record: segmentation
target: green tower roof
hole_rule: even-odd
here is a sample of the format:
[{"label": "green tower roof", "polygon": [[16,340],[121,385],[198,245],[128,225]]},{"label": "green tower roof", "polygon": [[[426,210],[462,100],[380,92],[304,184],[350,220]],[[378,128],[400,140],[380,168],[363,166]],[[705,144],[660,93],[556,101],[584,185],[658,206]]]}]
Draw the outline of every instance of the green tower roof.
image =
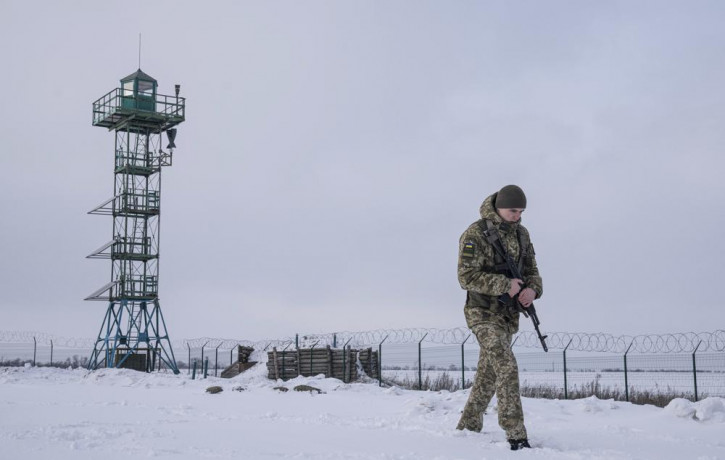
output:
[{"label": "green tower roof", "polygon": [[152,77],[145,73],[139,68],[136,72],[133,73],[122,79],[121,78],[121,82],[131,81],[136,79],[141,80],[157,83],[157,81]]}]

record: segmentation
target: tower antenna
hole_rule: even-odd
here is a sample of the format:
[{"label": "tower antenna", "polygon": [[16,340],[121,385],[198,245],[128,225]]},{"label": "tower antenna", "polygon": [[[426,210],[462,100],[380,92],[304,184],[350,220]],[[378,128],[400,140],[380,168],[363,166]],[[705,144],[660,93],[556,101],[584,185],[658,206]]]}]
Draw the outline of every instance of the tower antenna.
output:
[{"label": "tower antenna", "polygon": [[140,70],[141,66],[141,33],[139,33],[139,40],[138,59],[138,67]]}]

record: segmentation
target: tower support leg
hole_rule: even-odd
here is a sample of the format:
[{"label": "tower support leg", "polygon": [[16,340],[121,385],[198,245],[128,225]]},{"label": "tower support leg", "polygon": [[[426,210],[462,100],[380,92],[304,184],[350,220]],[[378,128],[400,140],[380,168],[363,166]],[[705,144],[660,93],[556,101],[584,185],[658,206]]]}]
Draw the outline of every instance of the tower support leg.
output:
[{"label": "tower support leg", "polygon": [[93,370],[104,367],[111,368],[131,368],[149,372],[155,368],[154,364],[156,357],[175,373],[179,373],[163,316],[158,299],[154,299],[149,307],[149,302],[125,300],[110,302],[88,363],[88,369]]}]

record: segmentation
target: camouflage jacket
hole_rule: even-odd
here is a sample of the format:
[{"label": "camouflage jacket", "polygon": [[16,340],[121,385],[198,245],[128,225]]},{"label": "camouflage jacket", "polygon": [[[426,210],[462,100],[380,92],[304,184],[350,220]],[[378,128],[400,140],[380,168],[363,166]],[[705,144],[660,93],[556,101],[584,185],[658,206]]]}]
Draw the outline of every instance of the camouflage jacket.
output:
[{"label": "camouflage jacket", "polygon": [[490,220],[496,228],[507,252],[518,264],[521,255],[520,240],[529,246],[526,250],[522,270],[525,284],[536,292],[536,299],[543,294],[542,280],[538,270],[533,246],[530,241],[528,230],[521,223],[505,223],[495,211],[496,192],[484,200],[480,208],[481,220],[474,223],[461,236],[459,245],[458,278],[461,287],[468,291],[464,311],[468,327],[472,329],[477,325],[485,323],[492,323],[511,333],[518,332],[519,313],[498,302],[498,297],[508,292],[511,277],[507,270],[497,267],[502,261],[496,257],[494,249],[484,235],[481,226],[484,219]]}]

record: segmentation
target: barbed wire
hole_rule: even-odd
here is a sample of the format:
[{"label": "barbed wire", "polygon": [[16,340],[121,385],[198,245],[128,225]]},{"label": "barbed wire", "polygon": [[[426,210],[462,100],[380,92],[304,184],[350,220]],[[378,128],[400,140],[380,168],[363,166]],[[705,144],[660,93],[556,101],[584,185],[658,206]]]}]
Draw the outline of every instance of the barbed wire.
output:
[{"label": "barbed wire", "polygon": [[[330,346],[339,347],[346,345],[359,348],[389,344],[438,344],[445,345],[476,344],[475,337],[468,328],[459,327],[447,329],[427,328],[383,329],[354,332],[346,331],[318,334],[298,334],[294,337],[252,341],[247,340],[204,337],[174,341],[173,345],[179,352],[183,349],[232,349],[239,345],[252,347],[258,350],[282,349],[297,346],[301,348]],[[713,332],[630,335],[615,335],[604,333],[584,333],[550,332],[546,340],[550,349],[588,352],[635,353],[686,353],[712,351],[725,351],[725,330],[717,330]],[[88,338],[69,338],[36,331],[0,331],[0,343],[36,343],[43,346],[92,349],[96,341]],[[537,335],[530,331],[522,331],[514,336],[514,346],[522,348],[541,348]]]},{"label": "barbed wire", "polygon": [[[626,335],[619,336],[603,333],[549,333],[547,343],[550,349],[555,349],[591,352],[607,352],[623,354],[627,352],[638,353],[691,353],[695,351],[725,351],[725,330],[719,330],[709,333],[691,333],[652,334],[632,336]],[[518,339],[516,345],[532,348],[540,347],[537,335],[527,330],[517,335]]]},{"label": "barbed wire", "polygon": [[[649,334],[632,336],[628,335],[617,336],[605,333],[581,333],[549,332],[546,340],[549,349],[553,349],[589,352],[634,353],[681,353],[699,351],[725,351],[725,329],[712,332],[692,333]],[[476,339],[469,329],[463,327],[448,329],[384,329],[360,332],[337,332],[338,342],[340,338],[350,340],[354,346],[368,346],[383,343],[410,344],[419,342],[441,344],[461,344],[468,339],[468,343],[476,343]],[[514,336],[514,345],[523,348],[542,348],[538,337],[533,331],[521,331]]]},{"label": "barbed wire", "polygon": [[216,338],[204,337],[203,338],[185,339],[178,342],[173,342],[173,345],[178,348],[189,349],[198,349],[202,347],[212,349],[216,348],[229,350],[238,346],[246,346],[254,348],[258,350],[270,350],[274,347],[281,349],[294,345],[296,341],[292,338],[282,339],[275,339],[256,341]]},{"label": "barbed wire", "polygon": [[44,346],[49,346],[69,348],[93,348],[95,340],[87,338],[72,338],[57,336],[43,332],[33,331],[0,331],[0,343],[33,343],[34,341],[38,344]]}]

